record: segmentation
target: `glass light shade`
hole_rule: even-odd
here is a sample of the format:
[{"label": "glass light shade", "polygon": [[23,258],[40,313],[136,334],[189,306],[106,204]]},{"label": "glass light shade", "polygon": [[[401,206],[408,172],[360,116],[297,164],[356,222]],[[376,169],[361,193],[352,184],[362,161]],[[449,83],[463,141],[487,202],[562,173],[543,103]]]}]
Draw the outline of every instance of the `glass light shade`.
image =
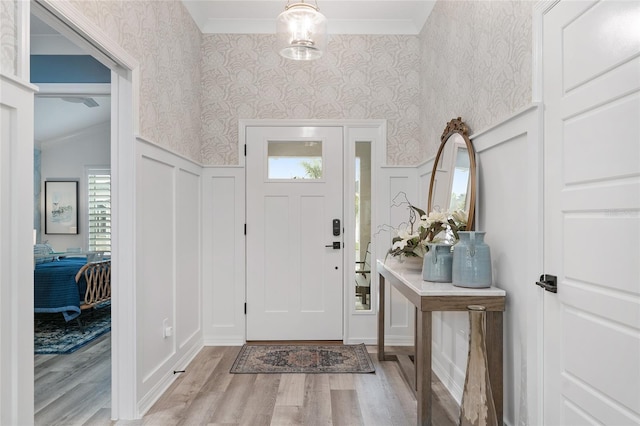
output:
[{"label": "glass light shade", "polygon": [[277,36],[277,44],[279,52],[283,57],[295,60],[312,60],[321,57],[326,47],[327,41],[326,22],[326,18],[319,12],[315,6],[304,3],[297,3],[287,7],[285,11],[278,16],[276,28]]}]

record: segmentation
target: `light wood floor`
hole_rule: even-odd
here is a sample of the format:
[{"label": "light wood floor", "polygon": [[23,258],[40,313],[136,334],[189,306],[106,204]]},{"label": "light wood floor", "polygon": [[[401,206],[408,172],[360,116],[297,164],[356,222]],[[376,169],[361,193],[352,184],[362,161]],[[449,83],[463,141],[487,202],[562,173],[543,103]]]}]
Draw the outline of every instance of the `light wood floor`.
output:
[{"label": "light wood floor", "polygon": [[110,351],[111,345],[110,332],[92,343],[69,355],[35,355],[34,361],[35,389],[35,425],[110,425],[111,407],[111,362]]},{"label": "light wood floor", "polygon": [[[368,347],[376,368],[375,374],[230,374],[229,371],[240,347],[205,347],[140,421],[118,421],[117,425],[313,425],[416,425],[416,402],[415,397],[395,361],[378,362],[374,347]],[[110,339],[106,337],[72,355],[56,356],[36,355],[36,425],[110,425],[110,374],[109,361]],[[458,407],[441,384],[436,382],[434,388],[433,424],[450,426],[457,423]],[[389,348],[408,354],[409,348]]]}]

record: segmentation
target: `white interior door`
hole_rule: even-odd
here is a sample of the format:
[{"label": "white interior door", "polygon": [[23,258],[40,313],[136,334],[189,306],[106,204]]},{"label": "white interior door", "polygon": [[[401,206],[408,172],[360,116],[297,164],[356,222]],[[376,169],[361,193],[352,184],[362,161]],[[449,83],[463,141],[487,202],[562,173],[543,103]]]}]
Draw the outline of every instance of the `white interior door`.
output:
[{"label": "white interior door", "polygon": [[[343,133],[341,127],[248,127],[246,132],[247,152],[246,162],[247,188],[247,340],[342,340],[343,302],[343,248],[342,209],[343,191]],[[337,231],[338,235],[334,235],[334,219],[338,220]]]},{"label": "white interior door", "polygon": [[640,1],[561,1],[543,16],[543,41],[545,209],[544,254],[545,273],[557,275],[558,293],[544,292],[544,425],[571,425],[594,424],[619,425],[640,424],[640,91]]}]

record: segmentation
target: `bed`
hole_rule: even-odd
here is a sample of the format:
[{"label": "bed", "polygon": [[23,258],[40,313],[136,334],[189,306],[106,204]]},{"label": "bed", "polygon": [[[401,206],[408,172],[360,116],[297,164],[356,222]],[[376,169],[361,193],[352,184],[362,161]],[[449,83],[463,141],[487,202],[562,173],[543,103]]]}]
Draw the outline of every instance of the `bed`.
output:
[{"label": "bed", "polygon": [[62,313],[66,321],[73,320],[81,314],[80,304],[84,297],[86,286],[86,282],[83,275],[76,284],[76,275],[81,268],[87,264],[87,257],[70,257],[43,263],[37,263],[34,272],[34,312],[39,313]]},{"label": "bed", "polygon": [[56,252],[47,242],[40,244],[34,244],[34,313],[61,313],[67,322],[76,318],[81,314],[82,310],[94,308],[110,301],[111,296],[110,267],[110,256],[98,251],[92,251],[81,253],[79,249],[69,249],[65,252]]}]

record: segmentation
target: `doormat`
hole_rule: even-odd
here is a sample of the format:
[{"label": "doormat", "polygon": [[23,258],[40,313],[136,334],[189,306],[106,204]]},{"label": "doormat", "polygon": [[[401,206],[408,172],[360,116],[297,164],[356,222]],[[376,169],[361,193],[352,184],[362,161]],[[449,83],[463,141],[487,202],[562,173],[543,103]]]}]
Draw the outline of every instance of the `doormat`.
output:
[{"label": "doormat", "polygon": [[243,345],[230,371],[236,374],[261,374],[302,373],[308,374],[321,373],[371,373],[376,371],[364,344],[358,345]]},{"label": "doormat", "polygon": [[83,312],[79,318],[82,323],[82,327],[75,321],[66,322],[60,313],[35,314],[34,321],[34,349],[35,354],[70,354],[108,332],[111,330],[111,312],[110,305],[90,311]]}]

